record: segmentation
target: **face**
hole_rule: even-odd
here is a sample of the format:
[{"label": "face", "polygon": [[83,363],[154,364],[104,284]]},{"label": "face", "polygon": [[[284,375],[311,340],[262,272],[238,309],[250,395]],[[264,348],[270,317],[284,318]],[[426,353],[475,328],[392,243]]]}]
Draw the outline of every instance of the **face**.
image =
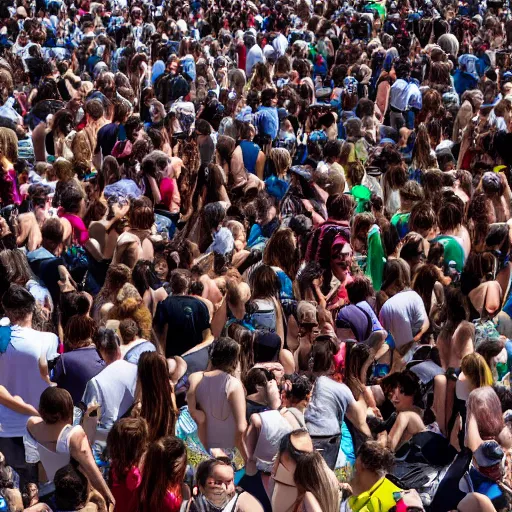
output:
[{"label": "face", "polygon": [[223,506],[233,495],[235,491],[234,480],[234,473],[231,466],[218,465],[213,470],[211,475],[207,478],[205,486],[201,491],[212,504],[216,506]]},{"label": "face", "polygon": [[408,410],[413,407],[413,397],[404,394],[402,388],[398,387],[393,390],[391,400],[397,412],[400,412]]},{"label": "face", "polygon": [[353,251],[350,244],[344,244],[343,248],[341,249],[339,253],[334,256],[331,261],[331,268],[334,275],[343,283],[352,264]]},{"label": "face", "polygon": [[157,275],[159,279],[163,280],[167,280],[169,269],[167,262],[165,258],[158,258],[155,262],[155,270]]}]

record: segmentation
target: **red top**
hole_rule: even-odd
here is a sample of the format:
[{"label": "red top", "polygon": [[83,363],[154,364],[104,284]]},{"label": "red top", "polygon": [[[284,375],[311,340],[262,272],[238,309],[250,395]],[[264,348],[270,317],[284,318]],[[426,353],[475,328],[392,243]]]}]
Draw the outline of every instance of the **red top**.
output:
[{"label": "red top", "polygon": [[141,484],[142,478],[138,467],[133,466],[129,471],[124,481],[119,481],[114,471],[111,472],[112,481],[111,490],[116,501],[115,512],[137,512],[139,505],[138,495],[137,490]]}]

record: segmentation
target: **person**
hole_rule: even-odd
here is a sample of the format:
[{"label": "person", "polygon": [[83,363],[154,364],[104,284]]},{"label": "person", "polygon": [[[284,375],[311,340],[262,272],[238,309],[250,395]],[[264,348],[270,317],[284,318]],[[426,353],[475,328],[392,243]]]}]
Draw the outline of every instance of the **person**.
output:
[{"label": "person", "polygon": [[[39,333],[32,329],[32,320],[35,309],[35,298],[21,285],[12,284],[2,298],[2,305],[8,320],[10,327],[2,326],[2,349],[0,353],[0,385],[4,386],[12,395],[19,396],[25,403],[37,408],[41,395],[49,386],[49,381],[41,375],[41,359],[52,360],[57,355],[58,341],[56,335],[49,333]],[[27,420],[27,415],[14,411],[0,404],[0,408],[2,420],[2,428],[0,432],[0,452],[3,453],[9,465],[15,469],[20,476],[21,484],[37,481],[37,468],[35,464],[26,462],[25,450],[23,442],[23,437]],[[24,372],[18,371],[22,364]]]},{"label": "person", "polygon": [[170,281],[170,286],[172,294],[157,306],[155,321],[161,333],[160,338],[162,345],[165,349],[165,354],[167,358],[177,355],[182,355],[190,349],[202,342],[204,334],[210,327],[210,318],[208,309],[204,302],[197,298],[187,295],[189,279],[182,271],[172,271]]},{"label": "person", "polygon": [[240,349],[238,344],[230,338],[220,338],[214,342],[209,350],[210,361],[209,368],[206,372],[192,374],[189,378],[190,387],[187,393],[187,401],[190,413],[198,425],[198,435],[204,446],[210,449],[215,448],[231,450],[237,447],[244,458],[247,458],[242,438],[247,426],[246,417],[246,405],[243,386],[241,382],[233,376],[238,362]]},{"label": "person", "polygon": [[137,379],[140,396],[140,416],[146,420],[148,427],[148,438],[150,442],[169,435],[174,435],[175,431],[177,416],[174,393],[171,384],[169,376],[169,370],[166,359],[156,352],[144,352],[140,357],[137,367]]},{"label": "person", "polygon": [[107,445],[109,449],[109,455],[111,462],[109,474],[109,486],[114,497],[118,508],[130,512],[136,512],[139,506],[138,497],[138,492],[142,479],[141,471],[143,457],[148,447],[148,429],[146,421],[141,417],[136,418],[123,418],[115,422],[107,437]]},{"label": "person", "polygon": [[334,357],[337,349],[332,339],[328,338],[315,344],[311,353],[312,363],[312,372],[316,379],[311,399],[305,413],[306,426],[312,438],[315,449],[322,450],[322,454],[329,468],[334,469],[336,463],[341,440],[341,424],[346,416],[353,424],[355,428],[359,430],[365,435],[370,436],[370,432],[366,424],[364,413],[354,398],[349,388],[344,384],[337,382],[334,378]]},{"label": "person", "polygon": [[95,402],[99,404],[101,413],[98,425],[99,435],[108,433],[115,421],[128,412],[135,400],[135,392],[137,377],[137,367],[122,359],[117,335],[111,329],[101,328],[98,332],[95,340],[100,354],[105,362],[106,367],[87,383],[82,400],[87,405]]},{"label": "person", "polygon": [[[81,426],[72,426],[73,418],[73,404],[71,396],[66,390],[57,388],[49,387],[41,395],[39,407],[40,417],[30,417],[27,423],[27,429],[30,445],[33,442],[47,477],[51,483],[54,479],[57,471],[69,464],[72,458],[78,464],[93,486],[104,498],[107,504],[115,505],[115,500],[95,463],[86,433]],[[89,410],[88,415],[93,411]]]},{"label": "person", "polygon": [[262,506],[252,495],[247,492],[241,492],[235,488],[234,481],[234,472],[231,465],[221,459],[209,459],[200,463],[197,468],[195,476],[198,487],[198,495],[191,498],[191,502],[189,510],[192,512],[201,512],[205,510],[230,510],[233,512],[263,512]]},{"label": "person", "polygon": [[396,501],[393,494],[402,490],[386,477],[394,463],[394,458],[392,453],[388,449],[383,447],[377,441],[367,441],[360,448],[356,460],[354,470],[354,474],[350,482],[350,486],[352,490],[352,495],[348,500],[348,505],[353,512],[375,509],[386,512],[395,507]]},{"label": "person", "polygon": [[127,318],[120,321],[119,326],[119,331],[120,337],[123,343],[121,346],[121,353],[124,360],[137,365],[142,354],[146,352],[155,352],[156,348],[153,343],[140,337],[142,335],[140,327],[134,319],[130,318]]},{"label": "person", "polygon": [[139,490],[139,498],[142,511],[159,510],[166,512],[179,512],[182,502],[190,496],[190,491],[183,482],[187,466],[187,454],[184,442],[175,437],[162,437],[149,445],[144,462],[142,481]]}]

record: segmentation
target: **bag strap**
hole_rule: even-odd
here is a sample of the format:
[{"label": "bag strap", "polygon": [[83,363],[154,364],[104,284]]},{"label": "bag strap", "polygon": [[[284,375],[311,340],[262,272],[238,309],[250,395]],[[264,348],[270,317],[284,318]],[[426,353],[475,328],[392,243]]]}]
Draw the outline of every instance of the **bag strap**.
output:
[{"label": "bag strap", "polygon": [[12,329],[10,325],[6,326],[0,326],[0,354],[1,354],[5,353],[10,342]]}]

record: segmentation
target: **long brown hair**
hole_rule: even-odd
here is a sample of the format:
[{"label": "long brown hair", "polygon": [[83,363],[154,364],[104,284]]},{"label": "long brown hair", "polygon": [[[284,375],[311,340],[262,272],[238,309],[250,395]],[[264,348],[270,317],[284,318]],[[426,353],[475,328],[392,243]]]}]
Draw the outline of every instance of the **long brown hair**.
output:
[{"label": "long brown hair", "polygon": [[296,242],[294,238],[293,231],[289,228],[275,230],[270,238],[265,248],[263,255],[263,264],[271,266],[276,266],[280,268],[287,274],[290,279],[294,280],[299,266],[299,255]]},{"label": "long brown hair", "polygon": [[110,475],[111,481],[114,477],[119,481],[123,481],[132,467],[138,467],[146,450],[148,442],[148,428],[147,423],[143,417],[137,418],[123,418],[114,423],[113,427],[108,434],[107,441],[111,463],[110,469],[111,469]]},{"label": "long brown hair", "polygon": [[138,366],[138,382],[140,386],[141,396],[141,408],[140,415],[148,422],[149,438],[152,441],[164,436],[173,435],[175,431],[175,427],[178,413],[176,409],[173,389],[171,385],[168,366],[164,357],[155,352],[146,352],[141,355]]},{"label": "long brown hair", "polygon": [[294,475],[294,481],[299,491],[299,496],[294,508],[294,512],[301,510],[305,492],[311,492],[319,503],[320,509],[324,512],[337,512],[339,509],[339,491],[333,480],[328,474],[328,468],[319,452],[314,451],[312,452],[303,454],[297,464]]},{"label": "long brown hair", "polygon": [[187,454],[185,444],[179,439],[173,436],[171,437],[165,437],[153,442],[149,447],[145,458],[142,482],[140,488],[140,512],[152,512],[163,509],[163,504],[168,491],[172,491],[177,498],[181,497],[181,486],[184,479],[187,465]]}]

